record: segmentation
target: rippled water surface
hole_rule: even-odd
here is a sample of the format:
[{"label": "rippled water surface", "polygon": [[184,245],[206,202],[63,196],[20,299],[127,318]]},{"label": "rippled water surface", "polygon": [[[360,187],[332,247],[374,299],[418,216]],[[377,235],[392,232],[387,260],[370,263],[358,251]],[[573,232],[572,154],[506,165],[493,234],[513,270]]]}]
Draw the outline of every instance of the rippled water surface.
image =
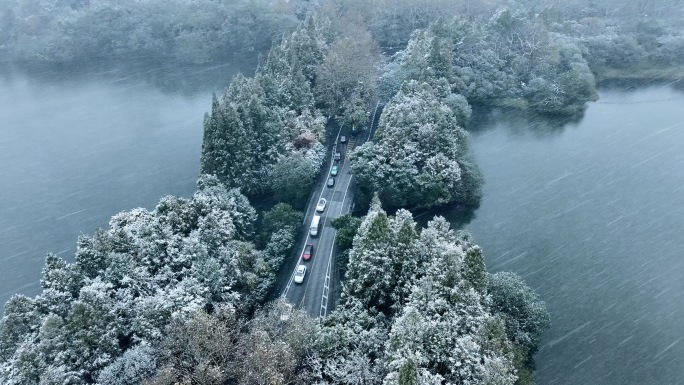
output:
[{"label": "rippled water surface", "polygon": [[538,384],[684,384],[684,94],[667,87],[650,87],[636,90],[608,90],[601,93],[599,101],[590,105],[581,121],[560,127],[542,121],[520,119],[502,114],[492,123],[473,134],[473,150],[486,179],[485,197],[468,228],[485,251],[488,267],[492,271],[510,270],[519,273],[539,293],[551,312],[553,325],[542,341],[537,359]]},{"label": "rippled water surface", "polygon": [[48,74],[27,76],[15,73],[0,75],[0,263],[0,302],[4,303],[14,293],[37,294],[42,266],[47,252],[54,252],[72,262],[79,233],[91,234],[99,227],[106,227],[110,217],[120,211],[137,207],[154,208],[160,197],[167,194],[189,196],[193,193],[198,172],[201,147],[203,114],[210,108],[211,89],[191,94],[155,87],[142,78],[112,71],[79,78]]}]

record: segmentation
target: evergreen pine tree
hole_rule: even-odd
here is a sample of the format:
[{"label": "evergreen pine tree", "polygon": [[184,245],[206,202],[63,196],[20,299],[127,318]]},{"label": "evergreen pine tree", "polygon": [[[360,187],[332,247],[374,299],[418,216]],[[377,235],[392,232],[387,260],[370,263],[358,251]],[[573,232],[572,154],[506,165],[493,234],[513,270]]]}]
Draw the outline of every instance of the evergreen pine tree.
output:
[{"label": "evergreen pine tree", "polygon": [[467,249],[465,254],[463,266],[463,275],[466,281],[476,290],[481,293],[486,293],[487,287],[487,273],[485,265],[484,258],[481,248],[475,245]]},{"label": "evergreen pine tree", "polygon": [[385,211],[381,209],[379,200],[376,196],[371,205],[371,209],[360,226],[353,243],[353,247],[350,253],[345,290],[348,294],[360,300],[369,308],[373,307],[386,313],[391,305],[391,296],[394,284],[392,260],[389,251],[392,245],[392,232],[390,228],[390,221]]},{"label": "evergreen pine tree", "polygon": [[416,229],[416,223],[408,210],[400,209],[396,213],[392,223],[395,234],[395,243],[392,249],[393,267],[394,265],[393,274],[395,278],[394,289],[392,296],[393,306],[399,308],[403,307],[405,301],[408,297],[412,283],[416,280],[419,268],[425,261],[426,256],[421,254],[418,243],[419,234]]},{"label": "evergreen pine tree", "polygon": [[408,359],[401,367],[399,371],[398,385],[420,385],[417,367],[415,363],[412,359]]}]

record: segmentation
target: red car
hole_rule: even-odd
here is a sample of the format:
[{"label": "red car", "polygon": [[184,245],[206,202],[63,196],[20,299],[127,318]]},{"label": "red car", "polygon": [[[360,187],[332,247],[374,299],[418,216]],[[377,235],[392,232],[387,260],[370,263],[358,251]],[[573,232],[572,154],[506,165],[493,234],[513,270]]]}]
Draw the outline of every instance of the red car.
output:
[{"label": "red car", "polygon": [[312,257],[313,253],[313,245],[309,244],[307,244],[305,248],[302,257],[304,261],[308,260]]}]

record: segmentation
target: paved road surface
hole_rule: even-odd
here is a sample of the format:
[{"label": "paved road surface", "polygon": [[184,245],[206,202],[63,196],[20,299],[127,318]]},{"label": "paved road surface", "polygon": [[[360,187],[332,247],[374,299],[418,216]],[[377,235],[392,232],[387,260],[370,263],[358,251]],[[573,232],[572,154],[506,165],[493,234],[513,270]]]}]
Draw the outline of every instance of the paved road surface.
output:
[{"label": "paved road surface", "polygon": [[[334,285],[339,285],[335,260],[336,250],[334,242],[337,231],[331,225],[332,220],[350,211],[351,201],[350,185],[352,181],[350,170],[349,154],[353,148],[363,140],[367,139],[373,131],[373,126],[357,138],[353,138],[347,133],[348,142],[344,144],[339,142],[340,133],[337,135],[332,153],[338,152],[342,155],[340,161],[332,161],[327,164],[326,177],[320,180],[310,200],[303,226],[308,229],[315,214],[321,215],[321,223],[317,237],[312,237],[307,230],[305,241],[299,243],[298,263],[289,272],[290,276],[282,295],[297,307],[305,309],[309,315],[316,317],[324,317],[329,313],[333,305],[332,290]],[[303,284],[297,284],[293,282],[295,267],[300,264],[307,265],[307,271]],[[337,165],[339,169],[338,174],[335,178],[334,188],[327,187],[325,183],[330,175],[330,170],[333,165]],[[304,247],[311,243],[314,247],[313,257],[308,261],[303,261],[301,257]],[[320,197],[327,199],[327,206],[322,214],[315,212],[315,207]],[[374,112],[373,125],[377,122],[378,104]]]},{"label": "paved road surface", "polygon": [[[334,187],[330,188],[323,183],[318,185],[312,199],[303,225],[308,229],[312,219],[315,214],[321,215],[321,223],[318,235],[313,237],[307,232],[306,239],[302,246],[298,255],[299,263],[307,266],[307,273],[303,284],[294,284],[293,279],[293,272],[283,294],[286,298],[297,307],[304,308],[311,316],[326,316],[329,305],[331,277],[333,273],[333,258],[335,250],[334,243],[336,231],[331,224],[333,219],[349,212],[351,196],[348,194],[351,178],[348,153],[356,143],[351,137],[347,144],[340,144],[338,138],[336,149],[342,156],[340,160],[332,163],[327,170],[328,176],[332,165],[337,165],[339,169]],[[302,261],[301,256],[305,244],[312,244],[314,248],[313,257],[308,261]],[[315,207],[320,197],[325,198],[328,202],[324,212],[320,213],[315,212]]]}]

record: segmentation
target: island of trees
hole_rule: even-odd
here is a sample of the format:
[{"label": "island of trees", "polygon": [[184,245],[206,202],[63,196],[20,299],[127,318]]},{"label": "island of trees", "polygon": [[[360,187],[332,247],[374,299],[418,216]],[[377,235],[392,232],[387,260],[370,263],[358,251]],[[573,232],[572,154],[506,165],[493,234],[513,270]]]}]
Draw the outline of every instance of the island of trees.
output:
[{"label": "island of trees", "polygon": [[[469,151],[467,129],[476,108],[509,108],[556,117],[581,114],[587,102],[596,99],[596,84],[609,79],[673,79],[681,74],[684,34],[668,17],[628,19],[644,1],[618,8],[608,1],[569,1],[561,5],[521,1],[502,8],[500,2],[431,0],[415,3],[347,0],[327,3],[246,1],[30,1],[14,1],[1,4],[0,48],[15,60],[40,65],[137,54],[202,62],[214,62],[230,51],[265,52],[253,77],[237,76],[223,94],[215,97],[205,118],[199,189],[191,198],[163,197],[154,210],[136,209],[113,216],[108,228],[80,238],[73,263],[49,254],[43,272],[42,293],[34,298],[16,294],[6,305],[0,325],[0,382],[7,384],[371,384],[533,384],[533,354],[551,319],[542,301],[516,274],[506,272],[487,273],[483,253],[469,234],[454,229],[440,216],[420,228],[409,209],[457,205],[477,207],[484,181]],[[366,128],[378,100],[384,105],[375,136],[352,153],[356,204],[363,216],[346,215],[336,220],[344,284],[336,311],[317,321],[281,300],[273,301],[275,279],[297,240],[306,203],[324,161],[331,128],[354,124]],[[45,31],[34,27],[40,22],[53,26]],[[255,210],[250,201],[268,202]]]}]

